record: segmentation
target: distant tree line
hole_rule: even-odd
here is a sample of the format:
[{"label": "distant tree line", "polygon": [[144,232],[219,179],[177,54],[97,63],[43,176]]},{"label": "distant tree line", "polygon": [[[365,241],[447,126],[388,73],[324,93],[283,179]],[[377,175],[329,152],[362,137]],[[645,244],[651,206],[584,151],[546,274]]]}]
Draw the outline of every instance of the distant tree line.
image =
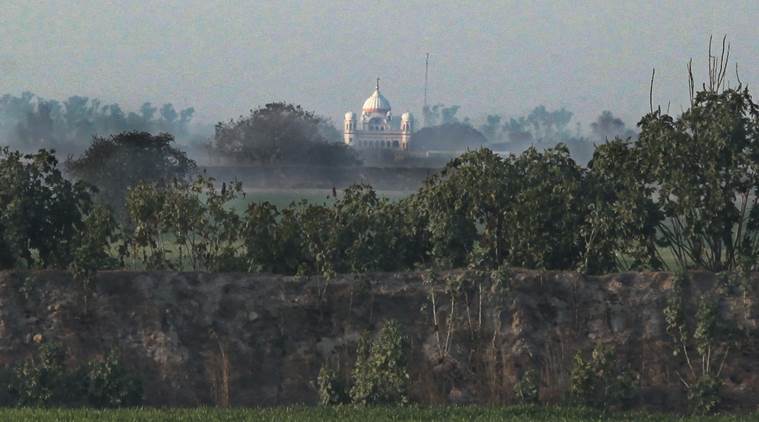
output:
[{"label": "distant tree line", "polygon": [[[332,206],[301,202],[282,209],[267,203],[253,203],[242,216],[229,207],[243,192],[237,183],[219,185],[201,175],[192,179],[192,163],[170,146],[170,139],[142,134],[125,134],[97,141],[83,157],[67,164],[80,181],[72,182],[63,177],[52,154],[45,151],[25,156],[4,148],[0,164],[0,263],[5,267],[65,267],[73,264],[82,251],[97,251],[99,262],[109,262],[104,251],[120,244],[118,262],[141,262],[150,268],[179,268],[189,265],[196,269],[265,271],[290,274],[333,274],[337,272],[390,271],[426,266],[449,268],[473,264],[495,267],[502,265],[599,273],[631,269],[660,269],[666,266],[695,267],[716,271],[754,268],[759,251],[759,195],[759,110],[745,87],[720,90],[707,90],[694,94],[692,106],[677,118],[655,109],[641,119],[638,140],[616,138],[598,146],[587,168],[577,164],[564,144],[542,150],[531,147],[521,154],[503,157],[486,148],[470,151],[448,163],[439,173],[429,178],[417,193],[396,203],[380,197],[369,185],[347,188]],[[103,216],[101,203],[124,210],[120,229]],[[237,122],[232,130],[245,132],[246,125],[266,124],[271,117],[254,114],[251,123]],[[303,113],[303,121],[318,126],[319,120],[297,108],[286,113]],[[265,155],[254,155],[267,162],[279,150],[277,145]],[[125,193],[122,203],[106,191]],[[96,237],[87,234],[98,225],[104,226]],[[107,192],[98,195],[92,184]],[[128,175],[139,168],[139,176]]]},{"label": "distant tree line", "polygon": [[637,137],[637,132],[628,126],[610,111],[603,111],[590,125],[590,133],[584,133],[579,123],[572,128],[573,113],[565,108],[550,110],[543,105],[539,105],[523,116],[509,117],[498,114],[489,114],[478,123],[467,117],[461,118],[457,116],[460,106],[437,104],[423,109],[423,118],[427,126],[413,135],[411,148],[421,150],[445,150],[462,151],[486,146],[493,150],[519,153],[532,146],[542,150],[562,143],[568,147],[574,159],[581,163],[587,163],[593,152],[593,144],[602,143],[609,139],[619,138],[624,139]]},{"label": "distant tree line", "polygon": [[18,96],[7,94],[0,97],[0,133],[5,143],[26,150],[35,150],[41,148],[54,148],[60,151],[78,152],[86,148],[92,136],[107,136],[127,131],[159,132],[170,133],[176,137],[184,139],[190,135],[190,127],[195,111],[192,107],[178,110],[170,103],[156,106],[146,101],[137,111],[124,110],[118,103],[107,104],[98,99],[81,96],[72,96],[62,101],[42,98],[30,92],[25,92]]}]

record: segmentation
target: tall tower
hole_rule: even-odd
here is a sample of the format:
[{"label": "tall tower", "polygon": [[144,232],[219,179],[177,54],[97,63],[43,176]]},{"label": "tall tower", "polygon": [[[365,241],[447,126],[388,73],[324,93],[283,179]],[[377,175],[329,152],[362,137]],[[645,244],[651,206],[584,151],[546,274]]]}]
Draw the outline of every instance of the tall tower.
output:
[{"label": "tall tower", "polygon": [[406,150],[410,141],[413,130],[414,121],[413,116],[408,112],[404,112],[401,117],[401,149]]},{"label": "tall tower", "polygon": [[347,145],[353,145],[354,137],[356,130],[356,113],[350,112],[346,112],[344,119],[344,143]]},{"label": "tall tower", "polygon": [[423,120],[423,125],[426,127],[428,124],[427,117],[429,108],[428,107],[428,69],[430,53],[426,53],[425,64],[424,87],[424,98],[422,114]]}]

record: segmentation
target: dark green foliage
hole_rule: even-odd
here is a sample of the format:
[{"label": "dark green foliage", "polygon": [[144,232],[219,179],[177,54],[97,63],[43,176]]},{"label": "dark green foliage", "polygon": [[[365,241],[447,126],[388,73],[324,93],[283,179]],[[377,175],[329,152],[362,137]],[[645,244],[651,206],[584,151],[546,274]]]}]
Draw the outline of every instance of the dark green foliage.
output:
[{"label": "dark green foliage", "polygon": [[[168,186],[140,183],[128,190],[126,205],[132,230],[127,236],[124,252],[133,258],[141,260],[146,267],[151,269],[189,267],[195,270],[228,271],[245,268],[243,260],[239,255],[239,243],[243,223],[239,215],[227,205],[242,195],[242,185],[238,182],[223,185],[218,190],[213,179],[199,175],[191,184],[174,179]],[[176,249],[177,259],[172,261],[168,255],[172,246]],[[167,238],[174,240],[171,245],[167,242]]]},{"label": "dark green foliage", "polygon": [[118,226],[109,209],[102,206],[96,206],[83,222],[83,229],[79,232],[74,240],[75,247],[73,255],[73,260],[69,267],[74,281],[78,283],[81,289],[82,307],[82,315],[90,315],[90,300],[95,288],[95,278],[97,270],[116,267],[118,263],[111,252],[111,245],[118,240]]},{"label": "dark green foliage", "polygon": [[539,400],[539,381],[537,372],[533,369],[529,369],[524,372],[518,382],[514,386],[514,394],[519,403],[526,404],[536,404]]},{"label": "dark green foliage", "polygon": [[408,218],[405,203],[399,204],[378,197],[375,191],[367,185],[354,185],[344,190],[342,196],[330,207],[303,202],[295,203],[281,211],[269,203],[251,204],[248,209],[244,232],[244,241],[250,269],[293,274],[320,274],[329,277],[336,273],[376,271],[390,271],[411,267],[423,254],[412,228],[402,223]]},{"label": "dark green foliage", "polygon": [[139,380],[128,373],[115,352],[111,352],[101,361],[94,360],[78,368],[70,368],[65,365],[67,357],[64,349],[59,345],[46,343],[39,346],[36,354],[17,367],[10,385],[11,396],[17,405],[39,407],[66,406],[118,407],[139,405],[142,401],[142,386]]},{"label": "dark green foliage", "polygon": [[659,226],[662,242],[672,250],[680,266],[692,265],[714,271],[735,269],[740,255],[756,257],[759,250],[759,239],[756,189],[759,184],[757,169],[759,154],[759,110],[747,90],[739,88],[721,91],[708,89],[697,93],[692,99],[691,107],[677,118],[656,111],[644,116],[640,123],[641,133],[636,147],[641,157],[643,182],[657,186],[656,194],[652,196],[668,220]]},{"label": "dark green foliage", "polygon": [[80,398],[83,387],[82,383],[72,373],[65,365],[66,355],[64,350],[60,346],[51,344],[42,344],[34,357],[28,359],[15,369],[15,377],[10,387],[12,395],[20,406],[62,406],[74,402],[75,399]]},{"label": "dark green foliage", "polygon": [[[594,223],[583,229],[583,236],[587,245],[587,257],[597,256],[596,261],[601,268],[587,268],[591,273],[599,270],[658,269],[664,265],[657,247],[656,237],[658,228],[664,219],[664,215],[652,198],[654,189],[651,185],[647,184],[639,151],[632,142],[620,139],[613,139],[596,147],[593,157],[589,164],[589,173],[591,190],[588,195],[591,212],[590,220]],[[617,253],[604,255],[604,251],[613,250]]]},{"label": "dark green foliage", "polygon": [[486,149],[469,152],[453,160],[437,175],[428,180],[417,195],[416,205],[428,233],[432,256],[442,267],[463,267],[475,254],[485,266],[495,267],[503,263],[521,267],[555,269],[581,269],[592,272],[606,271],[613,267],[616,248],[601,247],[613,243],[607,238],[612,234],[601,225],[614,223],[599,221],[592,199],[596,189],[595,180],[572,160],[566,147],[561,145],[540,152],[532,147],[520,155],[503,158]]},{"label": "dark green foliage", "polygon": [[603,408],[622,404],[631,398],[633,393],[633,381],[629,372],[617,368],[618,364],[614,350],[606,347],[599,343],[594,348],[590,360],[585,360],[579,351],[575,356],[571,379],[570,392],[574,398],[585,404]]},{"label": "dark green foliage", "polygon": [[392,320],[386,322],[376,337],[372,341],[366,335],[360,339],[356,354],[356,361],[353,372],[353,385],[350,391],[351,400],[355,404],[367,405],[372,404],[397,404],[406,402],[409,379],[407,369],[406,340],[401,332],[399,324]]},{"label": "dark green foliage", "polygon": [[532,268],[563,269],[578,268],[585,257],[584,245],[580,240],[581,228],[585,225],[590,213],[586,196],[587,189],[585,182],[584,171],[572,160],[566,147],[560,145],[540,153],[532,147],[518,157],[510,156],[509,163],[511,170],[509,175],[514,185],[513,192],[507,201],[506,216],[508,226],[505,234],[508,260],[511,265]]},{"label": "dark green foliage", "polygon": [[84,219],[92,209],[90,190],[83,182],[73,183],[65,179],[57,167],[57,161],[52,151],[41,150],[34,154],[22,155],[5,147],[0,150],[0,268],[27,267],[65,268],[72,262],[76,244],[75,239],[85,226]]},{"label": "dark green foliage", "polygon": [[250,271],[283,273],[287,273],[289,268],[285,262],[285,255],[280,248],[282,246],[278,223],[279,213],[277,207],[268,202],[258,203],[252,202],[246,210],[246,220],[243,238],[245,243],[248,263]]},{"label": "dark green foliage", "polygon": [[217,124],[213,144],[214,152],[230,160],[243,163],[271,164],[277,163],[324,165],[330,166],[351,165],[359,164],[353,151],[343,144],[335,141],[334,137],[335,130],[327,120],[298,106],[284,103],[270,103],[253,111],[248,117]]},{"label": "dark green foliage", "polygon": [[709,374],[705,374],[700,377],[692,384],[690,384],[687,390],[687,397],[690,405],[693,411],[698,414],[712,414],[717,410],[722,401],[722,393],[721,391],[723,383],[721,379],[717,376]]},{"label": "dark green foliage", "polygon": [[145,132],[125,132],[107,137],[94,137],[92,144],[78,159],[69,158],[66,163],[66,168],[73,176],[98,188],[98,197],[122,217],[126,216],[124,210],[127,190],[141,182],[162,185],[168,184],[175,179],[183,179],[195,170],[196,166],[195,162],[187,157],[185,153],[173,146],[174,137],[167,133],[155,135]]},{"label": "dark green foliage", "polygon": [[628,405],[636,393],[633,375],[625,368],[620,367],[620,363],[617,359],[615,351],[601,343],[597,343],[592,351],[591,358],[586,360],[581,352],[577,352],[574,358],[574,364],[571,375],[570,393],[573,398],[584,404],[600,408],[618,407]]},{"label": "dark green foliage", "polygon": [[320,370],[317,380],[317,384],[319,395],[319,404],[323,406],[337,405],[340,404],[347,403],[348,400],[347,393],[345,386],[341,381],[333,370],[323,366]]},{"label": "dark green foliage", "polygon": [[100,408],[131,407],[140,405],[142,401],[143,390],[141,381],[129,373],[120,360],[118,353],[111,351],[101,360],[91,361],[87,367],[87,405]]},{"label": "dark green foliage", "polygon": [[731,330],[722,319],[719,312],[720,294],[716,290],[710,294],[701,296],[697,301],[693,326],[687,323],[686,313],[688,280],[686,273],[679,273],[675,276],[673,288],[664,311],[666,329],[673,342],[673,355],[679,358],[681,365],[685,367],[685,372],[676,371],[686,391],[691,408],[695,413],[706,414],[713,413],[722,402],[722,383],[721,375],[730,350],[731,340],[730,336]]}]

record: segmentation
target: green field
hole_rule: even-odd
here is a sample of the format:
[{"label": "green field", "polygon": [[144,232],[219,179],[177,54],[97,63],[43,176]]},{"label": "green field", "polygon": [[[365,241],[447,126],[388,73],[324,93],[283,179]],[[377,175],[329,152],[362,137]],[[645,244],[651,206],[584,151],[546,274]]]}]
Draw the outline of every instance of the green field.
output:
[{"label": "green field", "polygon": [[465,407],[382,407],[358,408],[346,406],[327,408],[293,407],[284,407],[257,409],[231,409],[227,410],[212,408],[180,409],[132,409],[110,410],[76,409],[8,409],[0,410],[0,420],[7,421],[198,421],[275,421],[279,422],[322,421],[362,421],[366,422],[383,421],[554,421],[558,422],[593,421],[730,421],[759,420],[759,414],[730,416],[690,417],[645,413],[620,413],[610,414],[582,408],[538,407],[520,407],[494,408],[469,406]]},{"label": "green field", "polygon": [[[332,204],[334,200],[331,189],[290,189],[276,190],[253,189],[245,191],[245,197],[241,198],[234,202],[231,206],[237,210],[244,211],[249,203],[254,202],[262,202],[267,201],[281,209],[286,207],[293,202],[297,202],[303,200],[316,204]],[[378,196],[387,198],[391,200],[398,200],[410,195],[414,192],[404,191],[377,191]],[[338,197],[341,195],[341,190],[337,190]]]}]

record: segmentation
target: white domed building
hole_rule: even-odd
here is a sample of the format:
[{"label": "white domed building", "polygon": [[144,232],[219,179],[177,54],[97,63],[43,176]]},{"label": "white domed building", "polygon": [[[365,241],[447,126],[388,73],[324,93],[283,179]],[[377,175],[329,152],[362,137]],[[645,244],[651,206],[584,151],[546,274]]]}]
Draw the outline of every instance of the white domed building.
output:
[{"label": "white domed building", "polygon": [[372,94],[364,103],[359,121],[355,113],[349,112],[345,114],[344,127],[344,143],[353,147],[364,149],[385,149],[406,150],[413,131],[413,116],[407,112],[402,114],[399,124],[393,120],[390,103],[380,92],[378,77],[375,90]]}]

